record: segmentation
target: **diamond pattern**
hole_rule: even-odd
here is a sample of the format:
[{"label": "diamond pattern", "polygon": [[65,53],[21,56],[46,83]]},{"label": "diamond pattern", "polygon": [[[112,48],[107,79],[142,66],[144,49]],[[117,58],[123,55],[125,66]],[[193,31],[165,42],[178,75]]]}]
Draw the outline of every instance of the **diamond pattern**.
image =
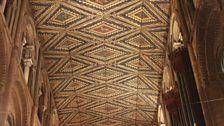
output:
[{"label": "diamond pattern", "polygon": [[113,86],[100,86],[95,88],[89,92],[86,92],[86,94],[88,94],[90,96],[98,98],[100,97],[103,98],[108,98],[108,99],[113,97],[117,97],[118,95],[122,95],[128,92],[127,90],[114,87],[115,86],[111,87]]},{"label": "diamond pattern", "polygon": [[71,72],[76,71],[85,67],[85,65],[80,62],[74,60],[70,60],[72,61],[69,61],[64,65],[60,71],[61,72],[66,72],[64,73],[68,72]]},{"label": "diamond pattern", "polygon": [[130,104],[141,106],[146,106],[146,108],[149,103],[147,103],[146,99],[144,99],[141,95],[137,94],[133,94],[135,95],[131,95],[123,99],[121,100],[123,100]]},{"label": "diamond pattern", "polygon": [[169,21],[169,0],[74,0],[60,0],[56,1],[48,0],[31,0],[30,2],[34,13],[34,17],[42,47],[44,52],[43,52],[53,94],[58,111],[60,122],[60,126],[157,126],[157,105],[165,57],[164,54]]},{"label": "diamond pattern", "polygon": [[[49,14],[45,16],[50,16],[39,21],[39,25],[38,26],[39,28],[46,27],[50,28],[51,27],[55,27],[55,29],[67,28],[78,23],[81,23],[86,16],[88,16],[88,14],[87,13],[82,11],[78,9],[73,10],[71,7],[66,4],[61,4],[58,6],[59,5],[54,5],[54,8],[52,12],[49,12]],[[31,3],[35,6],[36,5],[35,3]],[[37,19],[38,21],[38,18]]]},{"label": "diamond pattern", "polygon": [[84,81],[77,78],[73,78],[67,83],[65,88],[63,88],[63,92],[70,92],[68,91],[74,92],[76,89],[76,91],[86,87],[91,84],[89,83]]},{"label": "diamond pattern", "polygon": [[114,79],[121,76],[125,75],[125,72],[121,71],[118,71],[112,68],[101,67],[103,68],[94,69],[94,71],[90,71],[86,74],[85,75],[91,78],[93,78],[99,80],[103,80],[105,81]]},{"label": "diamond pattern", "polygon": [[142,34],[137,34],[132,36],[130,36],[132,37],[124,42],[127,43],[129,45],[134,47],[135,48],[140,49],[144,50],[143,49],[147,50],[146,49],[150,50],[149,49],[155,48],[155,46],[151,40],[144,35]]},{"label": "diamond pattern", "polygon": [[78,38],[74,37],[70,35],[67,35],[58,41],[60,41],[60,43],[56,43],[58,44],[54,47],[56,51],[57,50],[64,51],[62,50],[67,51],[71,49],[77,48],[81,45],[86,44],[86,42],[81,40]]},{"label": "diamond pattern", "polygon": [[72,10],[69,8],[62,6],[60,7],[59,7],[55,14],[46,22],[46,25],[52,25],[61,27],[65,27],[68,26],[74,22],[75,22],[82,18],[83,17],[85,16],[81,14],[78,12],[74,12],[76,11]]},{"label": "diamond pattern", "polygon": [[105,11],[115,8],[118,6],[122,6],[120,5],[128,3],[127,2],[127,0],[82,0],[84,1],[80,0],[74,0],[73,3],[78,4],[82,4],[86,6],[84,7],[90,7],[94,9],[94,10]]},{"label": "diamond pattern", "polygon": [[129,13],[124,16],[126,16],[131,19],[131,20],[136,21],[139,23],[145,24],[155,22],[157,22],[157,20],[153,13],[150,12],[150,10],[149,12],[145,6],[139,6],[137,7],[132,11]]},{"label": "diamond pattern", "polygon": [[98,126],[106,126],[104,125],[109,126],[117,126],[122,125],[122,121],[111,119],[106,119],[102,120],[95,124]]},{"label": "diamond pattern", "polygon": [[121,24],[118,24],[118,23],[108,19],[109,20],[107,20],[100,19],[95,22],[89,22],[91,23],[87,25],[77,29],[79,31],[82,33],[87,34],[94,36],[95,39],[100,38],[105,39],[112,38],[110,37],[118,34],[122,34],[120,33],[127,31],[128,29],[127,27]]},{"label": "diamond pattern", "polygon": [[82,55],[84,55],[86,57],[90,58],[99,62],[102,61],[102,63],[113,61],[113,59],[118,59],[123,57],[127,55],[128,53],[129,55],[129,52],[125,52],[123,48],[119,48],[117,47],[115,48],[111,45],[103,45],[105,44],[97,46],[95,47],[97,48],[94,48],[83,53]]},{"label": "diamond pattern", "polygon": [[91,1],[101,5],[105,5],[110,3],[116,0],[89,0]]},{"label": "diamond pattern", "polygon": [[96,106],[95,105],[92,109],[91,107],[90,110],[97,112],[101,114],[108,114],[106,115],[111,114],[115,114],[117,112],[121,111],[123,108],[120,106],[115,105],[111,103],[103,103],[103,104]]},{"label": "diamond pattern", "polygon": [[93,32],[100,33],[98,34],[104,35],[108,35],[106,34],[111,33],[117,30],[117,29],[113,27],[108,25],[109,24],[101,24],[98,26],[94,27],[91,29],[89,29]]}]

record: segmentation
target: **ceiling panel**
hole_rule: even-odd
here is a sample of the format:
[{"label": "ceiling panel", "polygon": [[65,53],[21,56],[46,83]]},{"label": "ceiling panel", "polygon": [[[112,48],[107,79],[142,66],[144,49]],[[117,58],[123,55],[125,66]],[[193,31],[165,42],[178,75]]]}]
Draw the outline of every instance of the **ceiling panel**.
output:
[{"label": "ceiling panel", "polygon": [[165,48],[167,36],[169,17],[169,0],[43,0],[31,0],[30,2],[37,28],[50,81],[60,120],[60,126],[157,126],[157,102],[162,77],[162,73],[165,55]]}]

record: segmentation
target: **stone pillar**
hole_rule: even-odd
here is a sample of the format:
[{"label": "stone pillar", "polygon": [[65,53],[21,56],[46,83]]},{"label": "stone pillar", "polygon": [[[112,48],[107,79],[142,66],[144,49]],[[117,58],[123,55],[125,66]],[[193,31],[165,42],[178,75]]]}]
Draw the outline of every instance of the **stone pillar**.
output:
[{"label": "stone pillar", "polygon": [[30,72],[30,68],[33,64],[33,63],[32,59],[25,59],[23,60],[24,62],[24,75],[26,83],[28,84],[28,81]]},{"label": "stone pillar", "polygon": [[27,84],[28,82],[30,72],[30,68],[33,64],[33,58],[34,46],[30,45],[27,45],[27,47],[26,45],[24,49],[25,53],[25,54],[23,58],[25,59],[23,59],[24,65],[24,76]]}]

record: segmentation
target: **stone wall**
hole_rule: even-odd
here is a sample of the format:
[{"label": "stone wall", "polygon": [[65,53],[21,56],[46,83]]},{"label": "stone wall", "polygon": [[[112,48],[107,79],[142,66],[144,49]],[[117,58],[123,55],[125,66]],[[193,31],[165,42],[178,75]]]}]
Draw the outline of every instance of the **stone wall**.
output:
[{"label": "stone wall", "polygon": [[58,126],[59,122],[56,109],[55,108],[54,100],[52,96],[51,90],[47,76],[46,70],[43,64],[42,51],[40,47],[38,38],[36,34],[35,26],[29,6],[29,2],[26,0],[15,0],[11,1],[4,0],[0,2],[1,6],[0,11],[0,118],[1,126]]},{"label": "stone wall", "polygon": [[[201,104],[203,115],[207,126],[222,126],[224,122],[223,123],[224,111],[224,74],[222,66],[223,62],[224,38],[223,24],[224,18],[224,12],[223,8],[224,3],[220,0],[191,0],[193,1],[185,0],[172,0],[172,14],[174,18],[171,17],[171,26],[173,18],[178,22],[181,32],[183,36],[183,46],[187,48],[189,53],[191,63],[190,65],[192,68],[196,84],[197,91],[200,98],[198,102],[190,102],[190,104]],[[172,43],[173,34],[171,34],[168,43]],[[172,26],[170,29],[171,33],[172,33]],[[194,125],[198,125],[196,122]],[[171,117],[167,116],[169,119]]]}]

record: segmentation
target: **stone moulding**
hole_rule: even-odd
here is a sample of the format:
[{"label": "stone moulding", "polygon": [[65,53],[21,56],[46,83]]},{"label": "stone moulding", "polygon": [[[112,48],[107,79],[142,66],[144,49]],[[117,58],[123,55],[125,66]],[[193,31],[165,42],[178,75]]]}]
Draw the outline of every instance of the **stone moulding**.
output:
[{"label": "stone moulding", "polygon": [[2,12],[0,12],[0,92],[1,94],[4,90],[4,86],[7,81],[8,71],[10,58],[11,52],[11,47],[10,38],[7,31],[8,31],[4,18],[2,14]]}]

